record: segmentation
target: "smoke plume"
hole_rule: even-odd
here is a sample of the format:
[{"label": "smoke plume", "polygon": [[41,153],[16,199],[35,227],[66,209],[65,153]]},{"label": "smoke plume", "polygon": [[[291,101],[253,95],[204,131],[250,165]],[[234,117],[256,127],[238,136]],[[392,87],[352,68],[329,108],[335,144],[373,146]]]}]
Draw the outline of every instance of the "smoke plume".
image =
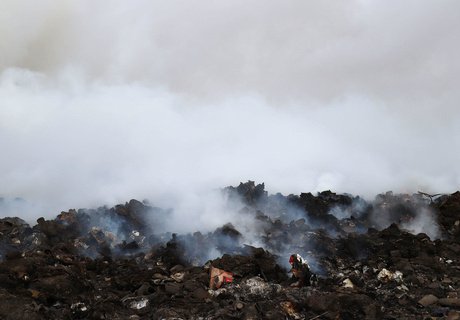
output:
[{"label": "smoke plume", "polygon": [[[272,192],[295,193],[328,189],[372,197],[381,191],[412,192],[453,192],[460,184],[460,134],[457,84],[459,80],[459,3],[455,1],[385,3],[373,4],[358,0],[341,4],[333,1],[302,2],[250,1],[215,2],[161,1],[65,1],[45,0],[38,6],[31,1],[4,0],[0,5],[0,175],[0,196],[9,199],[20,197],[27,201],[22,217],[52,216],[67,208],[89,207],[146,198],[161,207],[177,207],[179,222],[187,217],[197,224],[215,218],[222,212],[209,195],[210,190],[250,179],[266,182]],[[205,198],[211,201],[202,208]]]}]

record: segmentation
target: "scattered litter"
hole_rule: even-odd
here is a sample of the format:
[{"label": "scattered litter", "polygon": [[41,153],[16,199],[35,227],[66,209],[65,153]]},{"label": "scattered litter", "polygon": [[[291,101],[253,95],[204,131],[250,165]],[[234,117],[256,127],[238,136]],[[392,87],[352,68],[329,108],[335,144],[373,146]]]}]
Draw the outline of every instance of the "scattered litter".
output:
[{"label": "scattered litter", "polygon": [[384,268],[378,273],[377,278],[377,279],[383,282],[394,281],[401,283],[403,280],[403,276],[402,272],[398,271],[392,272]]},{"label": "scattered litter", "polygon": [[230,272],[211,266],[210,271],[210,281],[209,285],[210,289],[215,290],[213,289],[218,289],[224,284],[233,282],[233,274]]},{"label": "scattered litter", "polygon": [[355,287],[352,281],[348,278],[344,280],[343,281],[342,283],[344,288],[348,288],[353,289]]},{"label": "scattered litter", "polygon": [[138,309],[136,310],[142,309],[148,306],[149,302],[148,298],[144,297],[129,297],[122,299],[122,301],[128,307],[132,309]]},{"label": "scattered litter", "polygon": [[86,312],[88,309],[86,305],[82,302],[79,302],[72,304],[71,307],[72,310],[76,310],[82,312]]}]

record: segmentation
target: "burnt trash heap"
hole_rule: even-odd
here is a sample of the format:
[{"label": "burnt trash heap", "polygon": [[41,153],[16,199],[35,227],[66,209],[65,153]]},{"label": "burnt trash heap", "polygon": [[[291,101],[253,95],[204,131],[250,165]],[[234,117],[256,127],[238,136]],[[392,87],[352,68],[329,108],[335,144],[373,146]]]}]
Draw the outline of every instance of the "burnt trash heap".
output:
[{"label": "burnt trash heap", "polygon": [[135,200],[110,208],[68,210],[50,221],[40,217],[34,226],[17,217],[0,218],[0,319],[298,319],[460,319],[460,193],[432,196],[422,192],[413,195],[386,193],[378,195],[373,201],[329,191],[296,195],[267,194],[264,184],[248,182],[221,190],[226,199],[240,204],[237,215],[250,222],[252,230],[230,221],[213,231],[176,234],[165,232],[164,223],[172,212]]}]

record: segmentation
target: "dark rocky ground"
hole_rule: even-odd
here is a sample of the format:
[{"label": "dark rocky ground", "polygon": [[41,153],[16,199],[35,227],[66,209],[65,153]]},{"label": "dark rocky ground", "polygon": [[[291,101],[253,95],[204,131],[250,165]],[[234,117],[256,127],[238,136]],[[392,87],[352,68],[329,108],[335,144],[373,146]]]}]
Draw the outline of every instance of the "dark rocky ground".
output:
[{"label": "dark rocky ground", "polygon": [[[460,319],[460,193],[431,197],[422,194],[408,195],[381,194],[372,203],[347,195],[340,195],[327,191],[314,195],[307,193],[297,196],[267,195],[263,186],[248,182],[223,190],[229,199],[241,201],[242,205],[238,213],[252,222],[252,246],[246,244],[248,233],[229,223],[209,233],[175,234],[165,233],[161,223],[168,216],[169,212],[134,200],[116,207],[63,212],[53,220],[38,219],[36,225],[30,226],[19,218],[0,218],[0,319],[318,319]],[[294,288],[287,267],[287,259],[291,253],[298,253],[308,260],[313,271],[318,274],[318,281],[313,286]],[[209,290],[209,270],[211,266],[232,272],[235,280],[216,290]],[[206,261],[213,252],[219,252],[217,259]]]}]

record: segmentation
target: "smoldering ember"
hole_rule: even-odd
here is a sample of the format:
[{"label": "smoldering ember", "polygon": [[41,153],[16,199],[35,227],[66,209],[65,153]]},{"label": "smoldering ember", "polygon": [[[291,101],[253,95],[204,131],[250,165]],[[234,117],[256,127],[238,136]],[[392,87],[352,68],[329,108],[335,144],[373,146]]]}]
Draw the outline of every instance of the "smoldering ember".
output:
[{"label": "smoldering ember", "polygon": [[0,218],[0,319],[324,319],[460,319],[460,192],[440,195],[383,193],[370,202],[356,196],[328,191],[285,196],[280,194],[268,195],[264,185],[248,182],[222,189],[222,196],[229,202],[241,204],[234,213],[247,224],[238,224],[231,220],[214,231],[177,234],[168,232],[161,223],[171,215],[171,210],[135,200],[109,208],[71,210],[61,213],[53,220],[38,219],[35,225],[30,225],[18,217]]}]

